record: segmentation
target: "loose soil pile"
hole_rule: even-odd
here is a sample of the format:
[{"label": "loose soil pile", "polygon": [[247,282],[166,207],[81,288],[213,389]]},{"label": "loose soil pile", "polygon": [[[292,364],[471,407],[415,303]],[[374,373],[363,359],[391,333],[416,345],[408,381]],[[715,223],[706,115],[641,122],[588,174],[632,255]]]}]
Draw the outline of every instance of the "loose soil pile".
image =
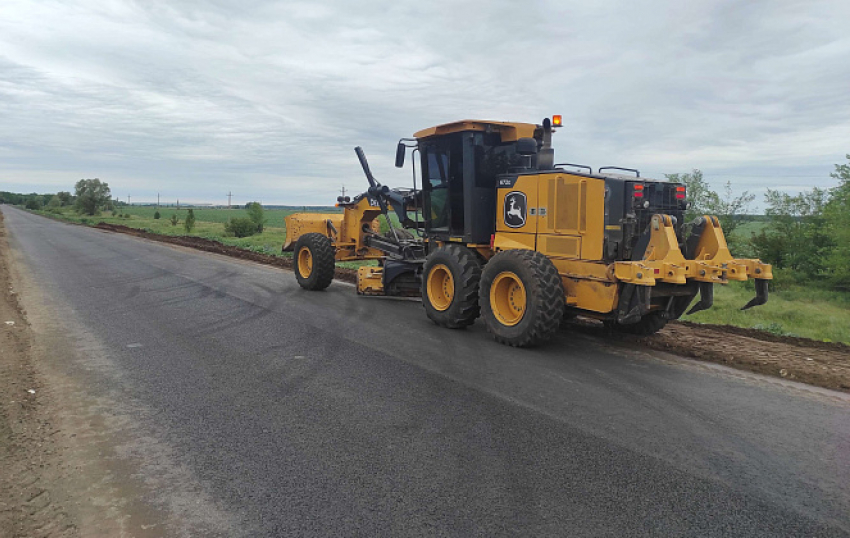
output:
[{"label": "loose soil pile", "polygon": [[[764,374],[794,380],[832,389],[850,392],[850,346],[838,343],[829,343],[796,337],[778,336],[762,331],[724,325],[703,325],[684,322],[672,322],[656,335],[642,338],[623,334],[607,334],[601,326],[591,322],[579,321],[573,325],[583,331],[628,343]],[[239,258],[292,270],[292,258],[279,257],[245,250],[203,238],[159,235],[120,225],[99,223],[98,228]],[[356,270],[336,268],[335,278],[348,282],[356,282]]]},{"label": "loose soil pile", "polygon": [[656,334],[648,337],[639,337],[620,333],[610,334],[601,324],[587,320],[577,320],[572,326],[577,330],[629,345],[640,346],[772,376],[779,377],[850,393],[850,347],[843,344],[822,342],[803,338],[778,336],[762,331],[725,325],[703,325],[687,322],[673,321]]}]

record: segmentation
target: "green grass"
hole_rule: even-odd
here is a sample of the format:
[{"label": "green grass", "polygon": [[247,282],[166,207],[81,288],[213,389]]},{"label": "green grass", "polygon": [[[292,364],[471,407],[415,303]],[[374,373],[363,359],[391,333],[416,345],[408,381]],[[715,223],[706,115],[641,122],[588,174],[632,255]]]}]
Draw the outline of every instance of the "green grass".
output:
[{"label": "green grass", "polygon": [[[233,218],[248,218],[248,213],[244,208],[224,209],[193,209],[197,221],[222,224]],[[300,211],[290,210],[273,210],[265,209],[264,214],[267,221],[265,226],[285,229],[284,217]],[[157,209],[150,206],[126,206],[121,208],[121,211],[140,218],[153,220],[153,216]],[[160,207],[161,219],[168,219],[175,213],[182,222],[187,212],[186,208],[177,209],[173,207]]]},{"label": "green grass", "polygon": [[733,232],[737,239],[742,240],[748,240],[751,236],[751,234],[758,234],[769,226],[769,223],[765,221],[748,221],[742,223],[735,228],[734,232]]},{"label": "green grass", "polygon": [[[286,239],[285,217],[300,211],[290,210],[265,210],[264,215],[267,220],[263,233],[244,238],[228,237],[224,230],[224,223],[231,218],[247,218],[247,211],[243,209],[193,209],[196,219],[196,225],[191,234],[186,234],[183,225],[188,209],[160,208],[161,219],[154,219],[155,207],[128,206],[121,209],[122,214],[129,214],[130,218],[113,217],[111,212],[105,212],[97,216],[80,216],[70,208],[65,208],[58,214],[41,211],[40,213],[70,221],[94,225],[100,222],[122,225],[163,235],[180,236],[188,235],[218,241],[224,244],[266,254],[291,258],[291,252],[281,252]],[[364,264],[375,265],[376,261],[364,262],[337,262],[337,266],[347,268],[356,268]],[[172,215],[177,215],[179,222],[174,227],[170,221]]]},{"label": "green grass", "polygon": [[739,310],[754,295],[754,291],[744,283],[732,282],[725,286],[715,286],[715,300],[713,308],[688,316],[683,316],[681,320],[714,324],[725,324],[743,327],[761,329],[776,334],[802,337],[825,341],[840,342],[850,344],[850,293],[823,289],[815,285],[805,286],[796,286],[771,293],[767,304],[744,311]]}]

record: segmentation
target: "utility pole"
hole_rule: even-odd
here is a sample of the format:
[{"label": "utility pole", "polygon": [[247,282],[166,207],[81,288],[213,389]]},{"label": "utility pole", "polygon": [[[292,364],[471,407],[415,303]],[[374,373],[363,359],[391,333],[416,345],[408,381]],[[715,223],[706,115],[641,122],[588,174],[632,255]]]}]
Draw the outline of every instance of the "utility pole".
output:
[{"label": "utility pole", "polygon": [[177,199],[176,209],[179,210],[179,199]]},{"label": "utility pole", "polygon": [[130,204],[130,195],[128,193],[127,197],[128,201],[127,203],[129,207]]},{"label": "utility pole", "polygon": [[158,193],[157,196],[157,208],[159,208],[160,204],[160,193]]},{"label": "utility pole", "polygon": [[230,190],[227,195],[228,197],[228,209],[231,209],[231,203],[232,193]]}]

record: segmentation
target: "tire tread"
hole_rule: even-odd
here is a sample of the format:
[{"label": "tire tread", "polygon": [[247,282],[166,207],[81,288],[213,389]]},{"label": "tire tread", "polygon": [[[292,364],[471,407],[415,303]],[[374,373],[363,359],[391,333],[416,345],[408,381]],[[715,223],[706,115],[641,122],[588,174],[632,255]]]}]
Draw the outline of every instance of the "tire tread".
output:
[{"label": "tire tread", "polygon": [[[549,340],[559,328],[564,315],[565,296],[562,282],[557,270],[549,258],[537,251],[517,249],[500,252],[485,266],[480,295],[480,304],[488,331],[492,334],[497,342],[514,347],[530,347]],[[527,314],[534,316],[531,324],[518,336],[511,336],[504,334],[502,325],[496,321],[489,305],[489,288],[498,271],[488,269],[498,256],[501,260],[510,259],[511,263],[528,267],[533,275],[530,282],[525,282],[527,299],[531,304],[531,308],[527,308]]]},{"label": "tire tread", "polygon": [[[469,249],[460,245],[448,244],[433,253],[428,258],[423,269],[422,286],[422,301],[429,319],[439,326],[454,329],[464,328],[473,324],[480,314],[478,292],[481,275],[481,264],[477,256]],[[439,261],[434,255],[438,253],[446,253],[460,268],[459,275],[452,275],[455,282],[455,295],[451,306],[445,311],[438,311],[428,305],[427,290],[428,272]]]},{"label": "tire tread", "polygon": [[[325,290],[332,282],[335,270],[335,248],[328,237],[319,233],[308,233],[298,239],[293,250],[293,267],[298,283],[302,288],[313,291]],[[303,277],[298,270],[298,254],[303,247],[309,248],[313,258],[313,266],[311,276]]]}]

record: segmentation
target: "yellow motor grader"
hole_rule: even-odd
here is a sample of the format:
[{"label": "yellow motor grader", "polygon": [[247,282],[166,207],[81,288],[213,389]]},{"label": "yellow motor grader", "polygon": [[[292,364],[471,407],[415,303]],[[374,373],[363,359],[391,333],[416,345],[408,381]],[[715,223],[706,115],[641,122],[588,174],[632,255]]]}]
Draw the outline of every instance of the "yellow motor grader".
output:
[{"label": "yellow motor grader", "polygon": [[[420,295],[428,317],[441,327],[464,328],[480,317],[498,342],[514,346],[532,346],[552,337],[563,318],[578,315],[600,319],[611,329],[643,335],[653,334],[672,319],[713,306],[713,285],[754,278],[756,295],[743,309],[766,303],[772,266],[753,259],[736,259],[731,255],[717,217],[705,215],[685,224],[686,188],[681,184],[642,178],[635,169],[556,163],[550,138],[562,119],[557,115],[538,124],[464,120],[425,129],[399,141],[395,165],[402,168],[408,149],[419,156],[421,182],[417,187],[415,162],[413,188],[403,190],[384,187],[373,177],[361,147],[354,148],[370,185],[367,191],[352,199],[338,198],[342,213],[300,213],[287,216],[287,239],[283,250],[293,250],[295,277],[305,290],[322,290],[332,282],[335,261],[377,260],[378,265],[359,267],[357,293],[372,295]],[[385,217],[389,231],[381,234],[377,218]],[[687,311],[698,294],[700,299]],[[391,210],[399,224],[390,219]]]}]

